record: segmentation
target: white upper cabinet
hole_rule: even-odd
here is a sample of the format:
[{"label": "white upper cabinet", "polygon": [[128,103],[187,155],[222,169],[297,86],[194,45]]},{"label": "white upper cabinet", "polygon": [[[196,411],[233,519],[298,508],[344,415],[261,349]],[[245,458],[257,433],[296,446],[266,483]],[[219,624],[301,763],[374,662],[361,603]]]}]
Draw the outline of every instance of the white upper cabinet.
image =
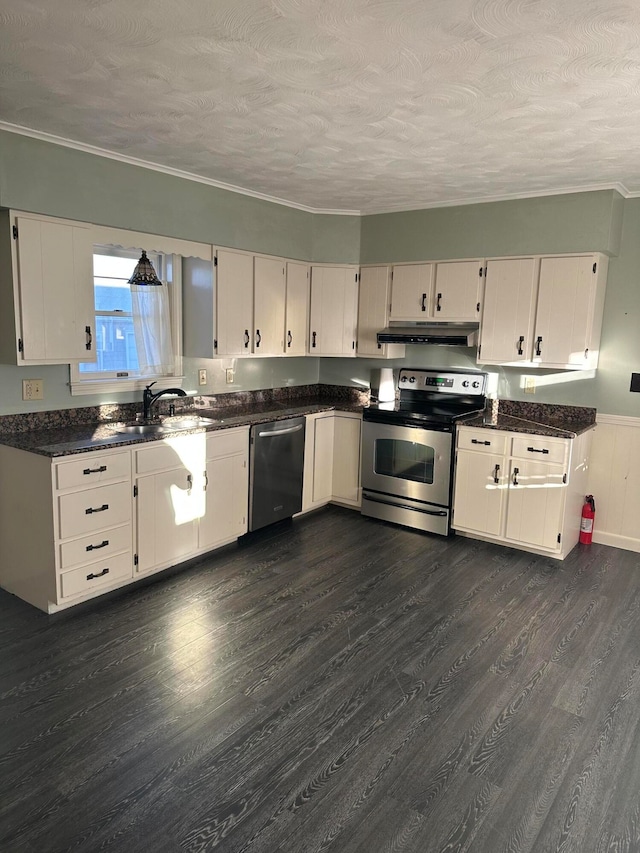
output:
[{"label": "white upper cabinet", "polygon": [[417,321],[424,321],[428,319],[432,300],[435,265],[431,263],[417,264],[395,265],[392,269],[392,282],[390,320]]},{"label": "white upper cabinet", "polygon": [[376,333],[388,325],[391,296],[391,269],[389,265],[361,267],[359,286],[357,345],[357,355],[376,358],[394,358],[403,357],[405,353],[405,347],[401,345],[387,344],[378,344]]},{"label": "white upper cabinet", "polygon": [[311,267],[311,297],[309,354],[321,356],[355,356],[358,291],[357,272],[355,267],[347,266],[315,266]]},{"label": "white upper cabinet", "polygon": [[488,260],[484,294],[484,308],[481,328],[479,361],[486,364],[499,364],[525,362],[531,358],[533,343],[533,325],[539,262],[534,258],[514,258],[498,260]]},{"label": "white upper cabinet", "polygon": [[247,253],[243,253],[226,250],[218,250],[217,255],[216,291],[217,297],[217,354],[225,356],[240,356],[252,354],[254,255]]},{"label": "white upper cabinet", "polygon": [[455,322],[479,322],[481,309],[483,274],[483,259],[464,261],[442,262],[436,264],[433,306],[433,318],[438,321]]},{"label": "white upper cabinet", "polygon": [[6,211],[2,215],[2,235],[0,241],[0,273],[4,282],[12,282],[13,286],[4,287],[0,296],[0,354],[2,362],[13,364],[50,364],[93,360],[94,308],[92,231],[90,225]]},{"label": "white upper cabinet", "polygon": [[285,274],[285,260],[256,256],[254,262],[254,324],[253,351],[255,355],[283,355],[284,349],[286,279]]},{"label": "white upper cabinet", "polygon": [[551,368],[594,369],[598,360],[608,261],[605,255],[591,253],[582,255],[517,258],[488,261],[480,342],[479,361],[486,364],[524,364]]},{"label": "white upper cabinet", "polygon": [[304,356],[307,351],[309,320],[309,264],[287,261],[286,266],[286,307],[285,330],[285,354],[291,356]]},{"label": "white upper cabinet", "polygon": [[607,273],[608,259],[604,255],[589,254],[581,256],[557,257],[542,257],[540,268],[540,278],[535,326],[533,361],[540,366],[563,368],[592,368],[597,367]]}]

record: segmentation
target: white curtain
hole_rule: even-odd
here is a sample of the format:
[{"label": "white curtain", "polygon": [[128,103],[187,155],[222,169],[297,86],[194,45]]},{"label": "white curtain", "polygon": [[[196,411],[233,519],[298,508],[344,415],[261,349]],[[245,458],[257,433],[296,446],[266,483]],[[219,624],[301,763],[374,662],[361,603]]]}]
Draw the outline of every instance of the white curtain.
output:
[{"label": "white curtain", "polygon": [[131,285],[133,324],[140,370],[143,375],[152,375],[173,374],[175,366],[171,334],[169,297],[167,285],[163,282],[162,286],[154,285]]}]

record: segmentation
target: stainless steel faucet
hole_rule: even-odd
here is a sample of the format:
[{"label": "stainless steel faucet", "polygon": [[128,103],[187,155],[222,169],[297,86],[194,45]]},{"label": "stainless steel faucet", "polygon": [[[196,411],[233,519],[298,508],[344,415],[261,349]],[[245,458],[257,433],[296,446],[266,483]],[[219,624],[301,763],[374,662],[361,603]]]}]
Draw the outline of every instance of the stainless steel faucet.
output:
[{"label": "stainless steel faucet", "polygon": [[152,406],[156,400],[165,395],[169,395],[186,396],[186,392],[180,388],[173,388],[163,389],[155,393],[151,391],[152,386],[157,383],[153,382],[146,386],[143,393],[143,416],[144,420],[150,419]]}]

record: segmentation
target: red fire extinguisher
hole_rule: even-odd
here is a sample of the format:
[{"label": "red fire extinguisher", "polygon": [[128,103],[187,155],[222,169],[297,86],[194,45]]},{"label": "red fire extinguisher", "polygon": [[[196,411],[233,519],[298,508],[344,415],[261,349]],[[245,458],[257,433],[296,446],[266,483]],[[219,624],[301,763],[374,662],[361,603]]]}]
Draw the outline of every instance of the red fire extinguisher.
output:
[{"label": "red fire extinguisher", "polygon": [[581,519],[579,541],[584,544],[591,544],[592,540],[595,512],[595,503],[593,495],[587,495],[583,506]]}]

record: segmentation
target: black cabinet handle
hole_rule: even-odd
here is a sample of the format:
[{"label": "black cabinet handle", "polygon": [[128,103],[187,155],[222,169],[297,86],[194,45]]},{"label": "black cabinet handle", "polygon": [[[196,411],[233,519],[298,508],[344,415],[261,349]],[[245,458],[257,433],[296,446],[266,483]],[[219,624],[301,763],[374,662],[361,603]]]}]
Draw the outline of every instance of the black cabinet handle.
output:
[{"label": "black cabinet handle", "polygon": [[441,305],[442,293],[438,293],[437,296],[436,307],[436,311],[441,311]]},{"label": "black cabinet handle", "polygon": [[92,347],[92,332],[90,326],[86,326],[85,328],[86,340],[85,347],[87,351],[91,351]]},{"label": "black cabinet handle", "polygon": [[537,449],[533,447],[527,447],[528,452],[547,454],[549,454],[549,450],[545,448],[543,449]]},{"label": "black cabinet handle", "polygon": [[89,475],[95,473],[101,473],[107,471],[107,465],[102,465],[97,468],[87,468],[83,470],[83,475]]},{"label": "black cabinet handle", "polygon": [[519,468],[515,467],[513,470],[513,474],[512,481],[513,485],[515,486],[519,485],[517,478],[517,476],[519,472]]},{"label": "black cabinet handle", "polygon": [[256,328],[256,348],[259,348],[261,341],[261,337],[260,330]]},{"label": "black cabinet handle", "polygon": [[315,331],[313,332],[312,333],[312,348],[315,348],[316,346],[316,338],[317,336]]},{"label": "black cabinet handle", "polygon": [[517,351],[519,355],[523,355],[523,344],[525,340],[524,336],[520,336],[518,340],[517,347]]},{"label": "black cabinet handle", "polygon": [[96,508],[88,508],[85,510],[85,514],[91,514],[105,511],[109,509],[109,505],[108,504],[104,504],[100,507]]},{"label": "black cabinet handle", "polygon": [[538,337],[536,340],[536,348],[535,353],[538,357],[539,356],[541,355],[541,351],[542,337]]},{"label": "black cabinet handle", "polygon": [[90,545],[86,546],[86,551],[89,552],[93,550],[97,550],[105,547],[109,545],[109,540],[103,540],[100,544],[96,545]]},{"label": "black cabinet handle", "polygon": [[288,330],[287,335],[287,347],[290,348],[292,344],[292,334],[290,330]]},{"label": "black cabinet handle", "polygon": [[91,573],[86,576],[86,580],[90,580],[101,577],[109,573],[110,569],[107,567],[108,568],[104,568],[101,572],[97,573]]},{"label": "black cabinet handle", "polygon": [[247,348],[249,347],[250,339],[248,329],[245,329],[244,336],[244,347]]},{"label": "black cabinet handle", "polygon": [[494,469],[493,480],[494,478],[494,483],[498,484],[499,482],[499,477],[500,465],[496,464]]},{"label": "black cabinet handle", "polygon": [[424,313],[426,310],[426,302],[427,294],[423,292],[421,302],[421,309]]},{"label": "black cabinet handle", "polygon": [[475,439],[471,439],[471,443],[474,444],[479,445],[490,446],[491,442],[487,440],[488,441],[483,441]]}]

